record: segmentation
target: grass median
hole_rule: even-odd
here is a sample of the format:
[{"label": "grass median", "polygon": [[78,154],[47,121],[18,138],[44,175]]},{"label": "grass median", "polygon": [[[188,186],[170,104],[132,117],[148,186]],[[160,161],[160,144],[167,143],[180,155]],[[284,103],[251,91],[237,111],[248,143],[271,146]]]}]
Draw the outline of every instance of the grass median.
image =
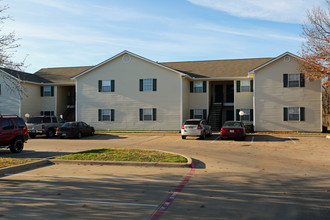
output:
[{"label": "grass median", "polygon": [[110,147],[112,148],[108,148],[96,149],[72,154],[56,157],[56,159],[65,160],[79,160],[102,161],[121,161],[142,162],[161,162],[182,163],[186,163],[187,159],[184,156],[164,152],[151,150],[132,149],[124,148]]},{"label": "grass median", "polygon": [[3,168],[19,165],[28,163],[36,161],[35,159],[25,159],[9,158],[0,158],[0,169]]}]

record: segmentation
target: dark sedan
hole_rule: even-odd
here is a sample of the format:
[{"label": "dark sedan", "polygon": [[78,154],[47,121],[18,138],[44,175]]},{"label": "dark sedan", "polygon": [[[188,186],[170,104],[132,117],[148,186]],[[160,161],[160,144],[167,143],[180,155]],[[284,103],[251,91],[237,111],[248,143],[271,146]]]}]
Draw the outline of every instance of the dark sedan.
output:
[{"label": "dark sedan", "polygon": [[57,128],[56,131],[56,135],[60,137],[60,138],[69,137],[76,138],[80,139],[83,136],[93,136],[95,131],[93,127],[89,125],[84,122],[67,122],[62,125],[62,126]]},{"label": "dark sedan", "polygon": [[240,140],[244,140],[246,135],[244,124],[240,121],[226,121],[223,125],[221,129],[220,134],[222,139],[232,138],[236,138]]}]

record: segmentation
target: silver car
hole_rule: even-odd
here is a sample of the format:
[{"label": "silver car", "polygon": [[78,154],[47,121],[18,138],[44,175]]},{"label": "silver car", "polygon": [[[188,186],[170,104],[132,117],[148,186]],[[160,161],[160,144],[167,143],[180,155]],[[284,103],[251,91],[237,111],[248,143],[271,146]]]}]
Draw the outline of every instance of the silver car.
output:
[{"label": "silver car", "polygon": [[210,124],[209,126],[206,121],[201,119],[187,119],[182,126],[181,131],[182,139],[186,139],[187,136],[198,136],[202,139],[205,139],[206,136],[211,136],[212,132]]}]

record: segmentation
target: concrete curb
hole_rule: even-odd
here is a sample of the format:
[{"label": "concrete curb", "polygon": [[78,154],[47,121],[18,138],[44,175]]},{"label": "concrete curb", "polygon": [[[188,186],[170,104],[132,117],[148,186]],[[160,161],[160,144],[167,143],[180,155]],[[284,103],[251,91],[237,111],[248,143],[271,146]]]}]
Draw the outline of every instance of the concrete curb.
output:
[{"label": "concrete curb", "polygon": [[49,160],[45,159],[46,160],[41,160],[24,164],[19,165],[5,168],[0,169],[0,176],[2,176],[9,173],[14,173],[26,171],[26,170],[38,168],[43,166],[50,165],[51,163]]}]

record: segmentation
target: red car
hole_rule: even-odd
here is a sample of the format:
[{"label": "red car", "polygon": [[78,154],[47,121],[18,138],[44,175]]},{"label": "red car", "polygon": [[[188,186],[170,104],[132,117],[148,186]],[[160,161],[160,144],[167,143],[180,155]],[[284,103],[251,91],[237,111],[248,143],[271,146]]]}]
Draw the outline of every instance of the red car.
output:
[{"label": "red car", "polygon": [[244,140],[246,135],[244,124],[240,121],[226,121],[223,125],[220,132],[220,135],[222,139],[233,138],[241,140]]}]

